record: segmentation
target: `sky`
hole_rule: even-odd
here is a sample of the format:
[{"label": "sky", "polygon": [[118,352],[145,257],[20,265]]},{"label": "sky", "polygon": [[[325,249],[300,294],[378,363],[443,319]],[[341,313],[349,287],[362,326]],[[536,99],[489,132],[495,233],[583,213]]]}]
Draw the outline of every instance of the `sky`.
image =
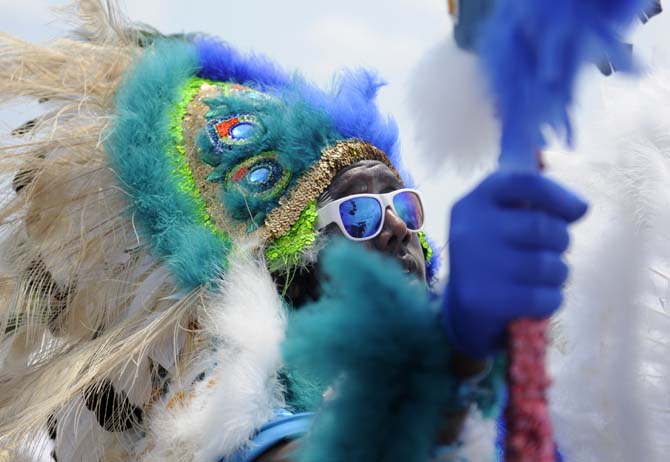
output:
[{"label": "sky", "polygon": [[[217,35],[242,50],[266,54],[289,70],[297,70],[321,86],[328,86],[338,71],[346,67],[364,67],[376,69],[389,84],[380,91],[379,102],[382,111],[391,114],[398,121],[405,160],[426,198],[428,212],[426,229],[440,245],[445,243],[448,211],[451,203],[471,182],[443,170],[436,172],[426,168],[415,147],[411,115],[406,108],[407,90],[412,69],[423,54],[450,33],[451,22],[447,14],[447,0],[340,0],[336,2],[324,0],[246,0],[235,2],[228,0],[138,0],[124,2],[128,18],[151,25],[166,33],[199,31]],[[67,4],[67,0],[0,0],[0,30],[33,41],[44,41],[66,34],[67,30],[50,8]],[[668,51],[662,44],[670,42],[670,13],[665,13],[634,34],[637,52],[645,62],[670,62]],[[9,110],[0,110],[0,132],[28,117],[32,107],[14,107]],[[669,9],[668,0],[663,0],[664,8]]]}]

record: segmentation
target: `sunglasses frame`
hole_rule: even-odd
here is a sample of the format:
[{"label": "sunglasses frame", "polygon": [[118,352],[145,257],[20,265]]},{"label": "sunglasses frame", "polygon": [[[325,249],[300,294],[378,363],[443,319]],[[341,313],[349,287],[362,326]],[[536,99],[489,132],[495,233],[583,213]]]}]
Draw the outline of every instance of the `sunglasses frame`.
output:
[{"label": "sunglasses frame", "polygon": [[[399,215],[392,200],[397,195],[403,192],[410,192],[414,194],[418,197],[423,220],[419,229],[415,230],[407,228],[409,232],[416,233],[422,231],[425,223],[425,212],[424,203],[422,195],[418,190],[411,188],[402,188],[386,193],[378,194],[368,193],[354,194],[340,198],[328,203],[317,210],[317,230],[320,231],[332,223],[336,223],[344,236],[353,241],[363,241],[372,239],[376,237],[381,233],[385,221],[386,209],[390,208],[396,216],[406,224]],[[340,204],[354,198],[371,198],[376,199],[381,206],[381,218],[379,226],[375,233],[367,237],[358,238],[351,236],[345,227],[341,217],[339,208]]]}]

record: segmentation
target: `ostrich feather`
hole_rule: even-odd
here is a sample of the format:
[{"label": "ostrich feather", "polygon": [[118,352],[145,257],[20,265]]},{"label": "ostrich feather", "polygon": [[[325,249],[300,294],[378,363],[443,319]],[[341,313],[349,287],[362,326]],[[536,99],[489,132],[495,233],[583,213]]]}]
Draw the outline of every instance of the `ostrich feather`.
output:
[{"label": "ostrich feather", "polygon": [[664,68],[655,70],[638,82],[610,80],[592,90],[602,96],[586,112],[600,117],[589,117],[577,125],[578,157],[571,158],[560,153],[549,156],[549,169],[552,174],[589,197],[593,205],[591,215],[575,229],[574,245],[568,257],[574,272],[567,288],[565,308],[558,317],[551,363],[555,381],[551,397],[557,440],[567,459],[588,462],[642,460],[656,462],[669,460],[670,444],[665,430],[670,424],[670,370],[667,359],[670,354],[670,312],[666,304],[670,269],[670,246],[666,237],[670,222],[670,161],[670,112],[667,105],[670,100],[669,70]]},{"label": "ostrich feather", "polygon": [[[0,360],[0,446],[7,447],[39,439],[52,416],[61,415],[55,450],[66,454],[62,460],[87,460],[79,448],[97,444],[96,453],[104,460],[118,460],[119,454],[127,453],[133,440],[124,435],[107,435],[95,418],[83,427],[75,424],[81,419],[91,419],[91,412],[82,405],[82,393],[107,380],[134,405],[146,405],[152,384],[147,355],[161,343],[177,357],[179,344],[165,343],[200,306],[198,295],[187,294],[171,299],[177,291],[160,264],[150,258],[138,240],[123,190],[117,186],[115,174],[108,166],[101,144],[114,109],[113,96],[124,72],[140,49],[119,36],[114,40],[84,42],[64,39],[37,46],[4,34],[0,36],[0,103],[26,97],[49,102],[44,114],[26,129],[16,133],[16,141],[1,147],[0,174],[14,179],[15,194],[4,195],[0,210],[6,268],[0,279]],[[121,23],[99,1],[83,1],[84,27],[100,26],[110,38],[121,29]]]},{"label": "ostrich feather", "polygon": [[447,162],[463,173],[471,173],[479,169],[492,166],[496,160],[500,133],[500,122],[496,119],[493,104],[490,98],[482,68],[476,56],[458,48],[454,40],[446,37],[423,56],[413,71],[408,98],[409,109],[413,115],[413,132],[415,141],[422,156],[433,165],[438,165],[442,162]]},{"label": "ostrich feather", "polygon": [[183,375],[162,400],[155,404],[151,412],[147,448],[137,454],[137,459],[146,462],[162,461],[177,462],[210,462],[221,458],[248,444],[255,430],[272,417],[274,410],[283,405],[277,373],[280,366],[279,345],[283,339],[286,320],[282,302],[264,263],[243,249],[239,249],[231,262],[231,268],[220,284],[221,292],[208,298],[203,315],[204,332],[212,346],[198,355],[190,367],[191,375]]}]

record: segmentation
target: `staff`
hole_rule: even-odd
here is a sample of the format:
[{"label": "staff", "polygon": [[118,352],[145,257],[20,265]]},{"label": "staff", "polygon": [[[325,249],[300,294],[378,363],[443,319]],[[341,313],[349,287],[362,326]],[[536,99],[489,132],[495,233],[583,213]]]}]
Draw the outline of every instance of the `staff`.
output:
[{"label": "staff", "polygon": [[[624,0],[616,2],[602,2],[594,0],[566,0],[559,2],[544,0],[449,0],[450,11],[458,20],[453,33],[459,46],[478,50],[485,67],[502,127],[499,163],[500,169],[531,171],[541,169],[540,151],[546,143],[542,129],[548,126],[571,141],[571,126],[567,110],[572,101],[577,73],[584,62],[600,60],[605,55],[615,70],[629,70],[632,61],[619,40],[619,33],[644,11],[646,18],[661,11],[659,2],[647,0]],[[509,363],[508,371],[509,391],[508,406],[505,412],[507,429],[506,448],[506,462],[534,461],[539,462],[553,462],[555,453],[548,412],[546,392],[549,382],[544,363],[547,321],[519,320],[510,324],[508,345]]]}]

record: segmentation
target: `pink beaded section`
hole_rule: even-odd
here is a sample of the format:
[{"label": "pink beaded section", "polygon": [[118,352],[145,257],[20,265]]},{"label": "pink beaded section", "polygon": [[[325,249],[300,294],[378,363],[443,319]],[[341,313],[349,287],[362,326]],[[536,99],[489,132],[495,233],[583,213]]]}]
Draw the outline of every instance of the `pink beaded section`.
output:
[{"label": "pink beaded section", "polygon": [[509,365],[507,375],[509,390],[508,402],[505,411],[506,429],[505,462],[555,462],[555,449],[552,433],[552,427],[548,412],[547,391],[551,383],[545,366],[548,320],[536,320],[522,319],[511,323],[509,327],[508,354]]}]

